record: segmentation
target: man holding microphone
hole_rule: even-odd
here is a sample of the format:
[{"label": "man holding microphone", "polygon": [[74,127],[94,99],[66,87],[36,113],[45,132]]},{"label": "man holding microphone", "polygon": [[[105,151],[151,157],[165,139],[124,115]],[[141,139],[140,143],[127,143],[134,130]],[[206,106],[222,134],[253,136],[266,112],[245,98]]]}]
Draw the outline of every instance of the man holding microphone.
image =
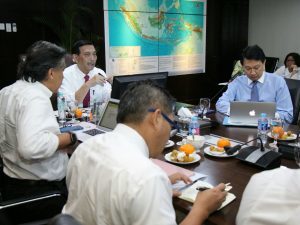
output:
[{"label": "man holding microphone", "polygon": [[61,86],[59,91],[63,93],[67,98],[71,99],[75,99],[78,103],[82,103],[83,107],[89,107],[90,102],[105,102],[110,98],[111,84],[107,81],[111,78],[108,78],[104,71],[96,67],[95,66],[97,59],[96,51],[94,46],[91,41],[83,40],[79,40],[74,44],[72,48],[73,60],[76,64],[72,65],[68,67],[64,70],[64,78]]}]

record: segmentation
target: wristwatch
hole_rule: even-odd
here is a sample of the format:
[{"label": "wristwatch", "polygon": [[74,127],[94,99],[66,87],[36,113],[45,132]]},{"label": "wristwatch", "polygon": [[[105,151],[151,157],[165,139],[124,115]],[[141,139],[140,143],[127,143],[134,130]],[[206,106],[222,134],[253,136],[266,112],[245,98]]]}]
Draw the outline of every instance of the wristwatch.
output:
[{"label": "wristwatch", "polygon": [[70,135],[70,137],[71,143],[69,144],[74,145],[77,141],[77,137],[75,133],[68,132]]}]

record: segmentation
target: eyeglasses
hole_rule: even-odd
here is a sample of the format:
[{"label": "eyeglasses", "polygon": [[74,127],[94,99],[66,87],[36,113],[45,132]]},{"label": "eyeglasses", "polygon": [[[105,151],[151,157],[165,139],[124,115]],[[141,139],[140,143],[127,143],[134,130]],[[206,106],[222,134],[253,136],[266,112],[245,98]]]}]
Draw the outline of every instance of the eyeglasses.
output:
[{"label": "eyeglasses", "polygon": [[[174,121],[168,117],[165,113],[161,112],[161,114],[166,121],[170,124],[172,130],[173,128],[178,129],[178,127],[175,121]],[[147,112],[154,112],[158,109],[151,108],[147,110],[149,111]]]}]

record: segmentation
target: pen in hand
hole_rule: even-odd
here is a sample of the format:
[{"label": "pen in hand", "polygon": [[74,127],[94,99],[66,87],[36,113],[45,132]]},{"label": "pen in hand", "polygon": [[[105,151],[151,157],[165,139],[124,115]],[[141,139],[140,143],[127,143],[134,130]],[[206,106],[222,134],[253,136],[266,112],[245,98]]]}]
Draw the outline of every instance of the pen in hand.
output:
[{"label": "pen in hand", "polygon": [[[196,190],[200,191],[204,191],[212,188],[204,186],[199,186],[201,187],[197,187]],[[230,183],[226,183],[225,186],[225,191],[227,191],[227,189],[231,189],[233,187],[229,186],[232,184]]]}]

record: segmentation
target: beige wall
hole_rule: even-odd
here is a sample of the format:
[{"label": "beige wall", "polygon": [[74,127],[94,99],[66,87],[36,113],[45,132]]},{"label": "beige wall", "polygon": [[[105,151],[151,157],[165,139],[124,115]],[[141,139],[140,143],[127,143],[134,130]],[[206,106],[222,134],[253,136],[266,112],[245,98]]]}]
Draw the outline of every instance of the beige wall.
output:
[{"label": "beige wall", "polygon": [[249,0],[249,22],[248,41],[249,45],[256,44],[262,47],[266,55],[266,56],[279,57],[280,59],[279,65],[282,65],[285,57],[289,52],[297,52],[300,54],[300,0]]}]

